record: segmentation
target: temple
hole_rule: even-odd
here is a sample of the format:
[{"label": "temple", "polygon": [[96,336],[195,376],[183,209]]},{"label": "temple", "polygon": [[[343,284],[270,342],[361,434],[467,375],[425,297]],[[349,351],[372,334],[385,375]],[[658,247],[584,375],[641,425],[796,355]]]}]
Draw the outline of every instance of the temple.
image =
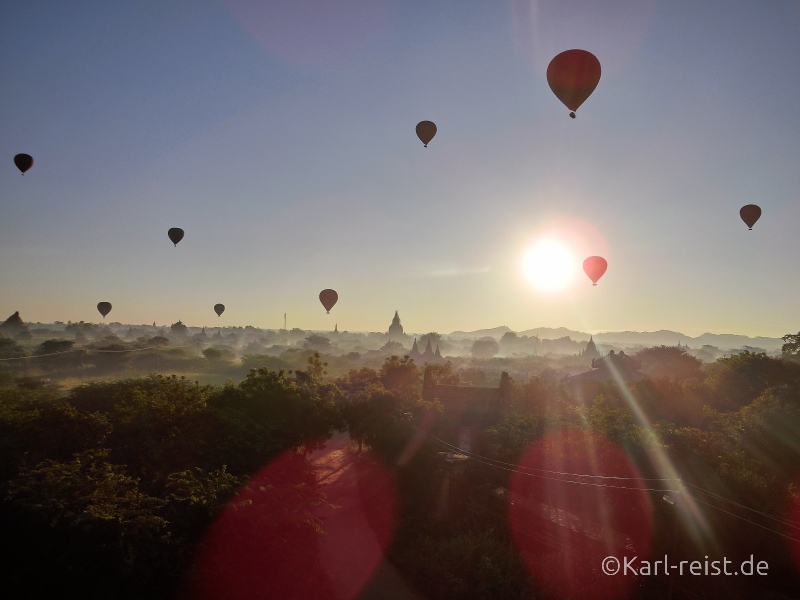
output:
[{"label": "temple", "polygon": [[22,320],[17,310],[16,312],[5,320],[0,326],[0,330],[14,334],[21,332],[28,332],[28,327]]},{"label": "temple", "polygon": [[645,377],[640,371],[641,365],[639,361],[633,357],[626,355],[623,350],[616,354],[612,349],[607,356],[591,359],[591,370],[564,379],[564,383],[580,398],[590,399],[596,397],[600,389],[600,383],[611,382],[623,398],[627,392],[628,383],[641,381]]},{"label": "temple", "polygon": [[425,351],[420,353],[416,338],[414,338],[412,348],[408,355],[412,359],[416,362],[421,364],[424,363],[438,363],[443,361],[443,358],[439,350],[438,343],[434,352],[430,340],[428,340]]},{"label": "temple", "polygon": [[579,356],[586,358],[591,358],[593,359],[602,357],[596,346],[593,340],[593,336],[590,336],[590,340],[587,344],[585,349],[579,353]]},{"label": "temple", "polygon": [[400,342],[404,337],[404,331],[400,321],[398,311],[396,311],[394,316],[387,332],[391,341],[396,341]]},{"label": "temple", "polygon": [[510,378],[507,372],[501,372],[500,383],[498,387],[487,387],[438,384],[433,378],[433,374],[429,369],[424,372],[422,396],[425,401],[439,400],[442,404],[445,417],[454,418],[460,423],[474,425],[495,423],[503,412],[507,410],[510,404]]}]

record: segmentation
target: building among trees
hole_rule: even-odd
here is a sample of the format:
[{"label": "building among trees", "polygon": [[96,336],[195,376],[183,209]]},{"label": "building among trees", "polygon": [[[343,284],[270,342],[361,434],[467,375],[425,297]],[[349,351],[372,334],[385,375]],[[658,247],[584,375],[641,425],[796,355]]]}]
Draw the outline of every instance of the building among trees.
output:
[{"label": "building among trees", "polygon": [[580,357],[593,359],[602,357],[596,346],[593,340],[593,336],[590,336],[590,340],[588,341],[585,349],[579,353]]},{"label": "building among trees", "polygon": [[435,382],[431,369],[424,372],[422,396],[425,401],[439,400],[444,410],[444,416],[456,419],[459,423],[474,425],[484,425],[497,422],[501,413],[507,409],[510,403],[511,380],[507,372],[502,372],[499,387],[487,387],[439,384]]},{"label": "building among trees", "polygon": [[401,324],[399,316],[397,309],[387,332],[391,341],[402,341],[404,337],[404,330]]},{"label": "building among trees", "polygon": [[188,329],[180,320],[170,326],[172,334],[182,337],[188,335]]},{"label": "building among trees", "polygon": [[14,334],[22,332],[28,332],[29,328],[22,320],[17,310],[16,312],[5,320],[0,326],[0,330],[7,333]]},{"label": "building among trees", "polygon": [[641,381],[646,376],[640,371],[642,363],[634,357],[626,355],[623,350],[616,354],[612,349],[607,356],[592,359],[591,370],[563,379],[566,384],[579,398],[588,399],[594,398],[599,391],[600,384],[604,382],[610,382],[622,391],[630,383]]},{"label": "building among trees", "polygon": [[419,364],[428,363],[439,363],[443,361],[443,358],[439,350],[438,343],[434,352],[430,340],[428,340],[425,351],[420,353],[416,338],[415,338],[410,353],[409,351],[409,357]]}]

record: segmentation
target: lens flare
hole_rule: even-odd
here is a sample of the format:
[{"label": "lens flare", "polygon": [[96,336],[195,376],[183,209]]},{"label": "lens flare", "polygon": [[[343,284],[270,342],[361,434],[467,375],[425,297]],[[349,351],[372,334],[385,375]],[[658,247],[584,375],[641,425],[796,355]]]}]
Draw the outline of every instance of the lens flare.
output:
[{"label": "lens flare", "polygon": [[[512,477],[510,492],[509,520],[513,538],[524,562],[536,580],[555,597],[578,597],[608,599],[625,598],[637,581],[632,577],[604,575],[600,570],[604,556],[618,557],[647,556],[650,549],[653,523],[652,508],[645,484],[628,455],[615,444],[596,432],[580,429],[557,431],[541,439],[526,451]],[[626,479],[605,479],[586,475],[614,476]],[[583,476],[566,476],[558,473],[577,473]]]},{"label": "lens flare", "polygon": [[191,597],[200,599],[225,598],[240,600],[256,598],[355,598],[382,562],[395,527],[395,485],[388,471],[372,460],[328,446],[328,457],[315,457],[313,463],[297,452],[289,451],[273,461],[252,478],[226,506],[201,543],[188,587]]}]

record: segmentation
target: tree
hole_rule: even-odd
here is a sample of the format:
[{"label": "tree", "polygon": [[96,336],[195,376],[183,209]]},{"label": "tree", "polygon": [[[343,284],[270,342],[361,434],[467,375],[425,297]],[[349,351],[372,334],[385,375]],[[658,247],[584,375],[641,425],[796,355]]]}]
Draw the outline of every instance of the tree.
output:
[{"label": "tree", "polygon": [[408,405],[397,391],[389,391],[380,383],[368,387],[348,397],[341,406],[343,415],[351,437],[359,443],[359,453],[365,442],[385,457],[395,456],[401,451],[410,435],[410,413],[407,409]]},{"label": "tree", "polygon": [[325,441],[341,425],[340,416],[335,402],[338,390],[335,386],[318,384],[306,372],[298,379],[292,378],[284,371],[275,372],[265,368],[251,370],[237,388],[229,387],[215,401],[215,405],[239,410],[271,432],[272,439],[284,448],[303,447],[307,450]]},{"label": "tree", "polygon": [[432,347],[436,346],[440,343],[443,336],[436,332],[430,332],[425,334],[420,337],[418,343],[420,347],[425,348],[428,342],[430,342]]},{"label": "tree", "polygon": [[0,358],[11,358],[22,357],[26,355],[26,353],[22,346],[13,340],[4,337],[0,337]]},{"label": "tree", "polygon": [[663,346],[658,347],[646,348],[636,353],[635,357],[641,362],[641,371],[653,378],[666,377],[681,379],[702,379],[702,361],[688,353],[685,347]]},{"label": "tree", "polygon": [[785,343],[782,347],[782,354],[787,358],[796,360],[800,359],[800,331],[796,334],[788,334],[782,337],[782,339]]},{"label": "tree", "polygon": [[379,352],[384,355],[405,355],[409,353],[404,346],[400,343],[396,341],[389,340],[380,348]]},{"label": "tree", "polygon": [[381,368],[380,373],[380,380],[386,390],[392,391],[398,393],[404,400],[411,401],[415,399],[419,396],[419,369],[408,356],[404,356],[402,359],[395,355],[387,358]]},{"label": "tree", "polygon": [[500,346],[508,344],[512,345],[517,342],[519,338],[517,334],[513,331],[509,331],[504,333],[500,341]]},{"label": "tree", "polygon": [[222,351],[216,348],[205,348],[202,353],[206,359],[207,359],[211,362],[219,361],[222,357]]},{"label": "tree", "polygon": [[308,364],[306,371],[312,381],[317,382],[321,381],[322,377],[327,374],[326,368],[328,363],[322,361],[318,352],[316,352],[311,356],[309,356],[307,360]]},{"label": "tree", "polygon": [[743,352],[736,355],[721,359],[708,367],[710,374],[707,381],[716,398],[715,405],[722,410],[737,410],[753,401],[767,388],[788,385],[796,392],[800,394],[800,365],[767,356],[763,353],[757,354]]},{"label": "tree", "polygon": [[[110,463],[108,450],[91,450],[77,455],[68,462],[45,461],[34,469],[24,469],[8,486],[6,514],[9,521],[4,529],[4,543],[14,546],[15,552],[4,565],[11,580],[18,579],[16,589],[36,590],[30,597],[135,597],[153,597],[141,588],[162,586],[169,575],[170,538],[168,522],[160,515],[164,502],[140,489],[139,480],[126,474],[125,467]],[[112,593],[114,589],[129,591],[123,595]]]},{"label": "tree", "polygon": [[364,390],[373,385],[380,384],[380,375],[376,370],[366,367],[359,369],[350,369],[347,374],[335,380],[335,384],[347,395],[353,394]]},{"label": "tree", "polygon": [[70,352],[74,344],[74,341],[68,340],[46,340],[35,350],[34,354],[43,358],[38,361],[38,365],[50,369],[56,369],[70,367],[75,368],[77,361],[76,354]]},{"label": "tree", "polygon": [[305,341],[303,347],[306,349],[311,349],[320,352],[328,352],[331,348],[331,343],[330,339],[324,336],[316,334],[311,334],[305,338]]},{"label": "tree", "polygon": [[475,341],[472,346],[471,351],[473,357],[486,359],[494,357],[499,351],[499,345],[497,341],[492,338],[484,338]]},{"label": "tree", "polygon": [[443,364],[427,363],[425,366],[425,377],[430,377],[432,381],[437,384],[448,385],[460,385],[460,378],[457,372],[453,371],[452,363],[449,361]]},{"label": "tree", "polygon": [[43,355],[59,353],[68,351],[74,346],[74,341],[68,340],[56,340],[54,339],[43,342],[35,352],[36,355]]},{"label": "tree", "polygon": [[513,411],[507,415],[496,425],[486,431],[493,454],[502,461],[516,464],[525,449],[536,439],[541,436],[543,429],[543,423],[536,415],[524,415]]}]

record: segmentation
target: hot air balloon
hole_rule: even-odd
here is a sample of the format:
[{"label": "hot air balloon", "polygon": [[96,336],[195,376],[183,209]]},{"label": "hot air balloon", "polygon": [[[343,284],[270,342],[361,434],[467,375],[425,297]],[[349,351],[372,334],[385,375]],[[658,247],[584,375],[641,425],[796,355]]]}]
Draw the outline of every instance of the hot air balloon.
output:
[{"label": "hot air balloon", "polygon": [[338,300],[338,296],[337,292],[331,289],[326,289],[320,292],[319,297],[320,301],[328,313],[329,313]]},{"label": "hot air balloon", "polygon": [[219,317],[224,312],[225,308],[224,304],[219,303],[214,306],[214,310],[218,316]]},{"label": "hot air balloon", "polygon": [[547,70],[547,78],[549,86],[558,99],[570,110],[570,117],[575,119],[575,112],[592,93],[598,84],[601,76],[601,66],[597,58],[589,52],[584,50],[573,49],[562,52],[552,59]]},{"label": "hot air balloon", "polygon": [[745,222],[751,231],[754,225],[760,217],[762,212],[760,207],[756,205],[751,204],[743,206],[740,210],[740,215],[741,219]]},{"label": "hot air balloon", "polygon": [[596,286],[598,281],[606,271],[607,267],[607,262],[604,258],[597,256],[591,256],[584,260],[583,264],[583,268],[588,277],[592,280],[594,286]]},{"label": "hot air balloon", "polygon": [[170,228],[168,231],[168,235],[169,239],[173,242],[175,246],[183,239],[184,235],[184,231],[180,228]]},{"label": "hot air balloon", "polygon": [[108,315],[112,308],[111,303],[107,302],[100,302],[96,305],[98,310],[104,318]]},{"label": "hot air balloon", "polygon": [[418,137],[423,143],[425,148],[437,133],[437,127],[432,121],[420,121],[416,127],[416,133]]},{"label": "hot air balloon", "polygon": [[17,167],[21,172],[24,175],[25,172],[30,169],[33,164],[34,160],[31,156],[27,154],[21,153],[14,156],[14,162]]}]

